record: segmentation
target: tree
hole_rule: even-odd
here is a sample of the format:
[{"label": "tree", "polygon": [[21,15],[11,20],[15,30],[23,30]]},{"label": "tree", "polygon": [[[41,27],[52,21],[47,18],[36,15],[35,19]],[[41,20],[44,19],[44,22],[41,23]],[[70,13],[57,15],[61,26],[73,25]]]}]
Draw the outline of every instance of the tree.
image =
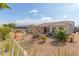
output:
[{"label": "tree", "polygon": [[10,23],[6,24],[3,24],[3,26],[10,27],[11,28],[15,28],[16,24],[14,23]]},{"label": "tree", "polygon": [[68,35],[64,29],[65,28],[59,28],[59,30],[54,33],[54,37],[56,38],[56,41],[61,42],[62,42],[63,45],[65,41],[66,42],[68,38],[69,35]]},{"label": "tree", "polygon": [[7,5],[9,4],[4,3],[0,3],[0,10],[5,9],[12,9]]},{"label": "tree", "polygon": [[6,27],[2,26],[1,28],[0,26],[0,38],[3,40],[7,40],[5,39],[9,36],[9,32],[11,31],[11,28],[10,27]]}]

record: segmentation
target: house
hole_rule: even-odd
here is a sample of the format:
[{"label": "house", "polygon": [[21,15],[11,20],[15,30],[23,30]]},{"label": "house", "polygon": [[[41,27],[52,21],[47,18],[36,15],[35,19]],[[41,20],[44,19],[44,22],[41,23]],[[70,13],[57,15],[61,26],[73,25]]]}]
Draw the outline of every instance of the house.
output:
[{"label": "house", "polygon": [[71,21],[60,21],[62,22],[57,22],[45,23],[37,25],[30,25],[32,26],[28,25],[30,26],[25,26],[15,27],[13,31],[14,33],[14,37],[19,37],[18,40],[24,39],[23,38],[23,36],[21,32],[17,32],[17,30],[19,30],[23,32],[27,32],[32,34],[36,33],[35,34],[41,33],[39,34],[44,34],[53,33],[58,30],[59,30],[60,27],[63,27],[67,33],[73,33],[75,30],[74,31],[75,27],[75,23]]},{"label": "house", "polygon": [[61,27],[63,27],[67,33],[71,33],[74,32],[75,24],[73,21],[62,21],[60,22],[55,22],[47,23],[36,25],[31,27],[28,31],[34,33],[52,33],[56,30],[57,30]]},{"label": "house", "polygon": [[59,30],[60,27],[63,27],[67,33],[71,33],[74,32],[75,24],[73,21],[59,21],[61,22],[57,22],[45,23],[37,25],[32,25],[24,26],[16,27],[14,30],[14,31],[19,30],[20,30],[30,33],[42,33],[40,34],[52,33],[57,30]]}]

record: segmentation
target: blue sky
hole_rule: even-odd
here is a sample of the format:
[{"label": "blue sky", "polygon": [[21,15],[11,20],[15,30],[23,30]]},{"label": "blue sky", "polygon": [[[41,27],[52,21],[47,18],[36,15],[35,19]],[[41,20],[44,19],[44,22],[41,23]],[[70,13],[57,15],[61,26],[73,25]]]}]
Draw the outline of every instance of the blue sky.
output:
[{"label": "blue sky", "polygon": [[7,4],[13,9],[9,10],[8,9],[6,10],[0,10],[0,24],[7,23],[13,23],[14,21],[14,23],[26,25],[31,24],[38,24],[50,22],[61,21],[69,21],[67,20],[71,21],[74,21],[76,25],[79,25],[79,4],[75,3],[77,4],[73,4],[63,3],[64,4],[60,3],[47,3],[49,4],[45,3],[34,3],[36,4],[32,3],[15,3],[17,4],[13,3],[9,3],[11,4]]}]

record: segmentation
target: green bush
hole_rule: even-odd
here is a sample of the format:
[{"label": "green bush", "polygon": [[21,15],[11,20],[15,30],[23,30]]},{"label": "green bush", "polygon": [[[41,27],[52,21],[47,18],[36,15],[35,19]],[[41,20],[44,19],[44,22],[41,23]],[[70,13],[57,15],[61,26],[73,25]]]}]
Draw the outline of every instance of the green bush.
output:
[{"label": "green bush", "polygon": [[0,26],[0,37],[2,40],[6,40],[6,39],[9,35],[10,31],[11,33],[11,28],[10,27],[6,27],[2,26],[1,28]]},{"label": "green bush", "polygon": [[54,38],[55,36],[56,41],[64,43],[65,42],[66,42],[69,36],[64,29],[60,28],[59,30],[54,33]]}]

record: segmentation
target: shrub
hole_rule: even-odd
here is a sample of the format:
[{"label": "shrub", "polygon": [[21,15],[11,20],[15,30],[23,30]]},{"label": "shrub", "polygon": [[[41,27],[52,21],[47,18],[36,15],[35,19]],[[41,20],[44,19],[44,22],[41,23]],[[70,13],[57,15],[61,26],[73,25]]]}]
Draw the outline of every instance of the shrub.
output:
[{"label": "shrub", "polygon": [[54,37],[56,38],[56,41],[61,42],[64,44],[64,42],[66,42],[69,36],[64,29],[60,28],[59,30],[54,33]]},{"label": "shrub", "polygon": [[38,39],[40,35],[38,34],[33,34],[32,39]]},{"label": "shrub", "polygon": [[48,37],[46,35],[42,35],[39,37],[42,41],[43,39],[43,42],[47,42],[46,41]]},{"label": "shrub", "polygon": [[0,26],[0,37],[2,40],[6,40],[6,39],[9,35],[10,31],[11,33],[11,28],[10,27],[6,27],[2,26],[1,28]]}]

